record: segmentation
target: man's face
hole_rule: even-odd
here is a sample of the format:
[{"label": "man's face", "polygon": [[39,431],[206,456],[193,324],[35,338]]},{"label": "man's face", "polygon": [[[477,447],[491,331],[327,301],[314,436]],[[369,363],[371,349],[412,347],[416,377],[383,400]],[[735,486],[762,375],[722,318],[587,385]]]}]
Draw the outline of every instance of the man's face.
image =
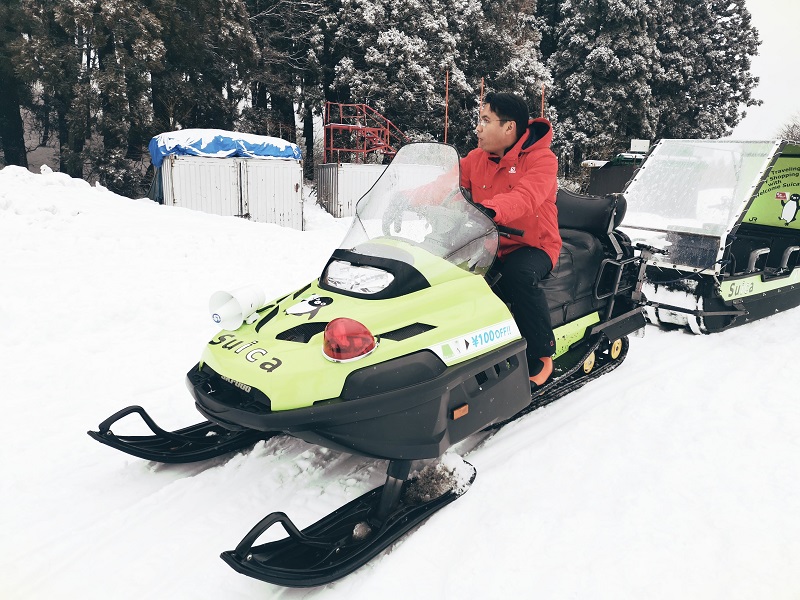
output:
[{"label": "man's face", "polygon": [[487,103],[481,109],[478,124],[475,129],[478,140],[478,147],[489,153],[502,156],[507,148],[513,145],[516,141],[516,125],[514,121],[509,121],[501,120],[496,113],[493,112]]}]

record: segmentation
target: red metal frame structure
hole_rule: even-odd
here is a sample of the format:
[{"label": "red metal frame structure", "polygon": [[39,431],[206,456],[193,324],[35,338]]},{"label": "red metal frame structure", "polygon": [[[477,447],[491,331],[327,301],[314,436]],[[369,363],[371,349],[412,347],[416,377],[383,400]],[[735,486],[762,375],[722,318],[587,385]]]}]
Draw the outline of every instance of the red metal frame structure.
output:
[{"label": "red metal frame structure", "polygon": [[326,102],[324,163],[334,161],[338,163],[345,162],[366,163],[368,154],[375,152],[389,158],[393,157],[399,144],[409,139],[388,119],[367,105]]}]

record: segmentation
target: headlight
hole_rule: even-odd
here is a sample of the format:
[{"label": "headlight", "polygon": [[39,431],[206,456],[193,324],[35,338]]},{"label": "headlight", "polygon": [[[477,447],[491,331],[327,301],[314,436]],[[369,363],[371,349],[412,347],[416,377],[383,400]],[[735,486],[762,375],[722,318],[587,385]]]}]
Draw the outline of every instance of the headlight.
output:
[{"label": "headlight", "polygon": [[394,279],[394,275],[384,270],[375,267],[363,266],[357,266],[345,261],[336,260],[329,264],[323,281],[329,286],[347,291],[365,294],[374,294],[383,290],[391,284]]}]

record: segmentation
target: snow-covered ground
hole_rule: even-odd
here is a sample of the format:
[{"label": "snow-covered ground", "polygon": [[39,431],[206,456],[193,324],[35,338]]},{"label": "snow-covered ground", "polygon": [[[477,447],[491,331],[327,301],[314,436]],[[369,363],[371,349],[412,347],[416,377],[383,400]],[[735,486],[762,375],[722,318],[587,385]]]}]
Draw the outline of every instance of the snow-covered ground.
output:
[{"label": "snow-covered ground", "polygon": [[174,429],[200,420],[182,380],[216,330],[206,310],[212,292],[254,282],[273,298],[313,280],[348,226],[308,205],[308,231],[303,232],[126,199],[58,173],[34,174],[12,166],[0,171],[0,399],[3,438],[0,492],[0,597],[18,599],[128,599],[361,598],[734,599],[796,599],[800,597],[800,408],[797,379],[800,338],[800,308],[711,337],[647,328],[646,337],[632,339],[628,358],[619,369],[550,406],[509,425],[466,455],[479,474],[468,493],[351,576],[322,589],[283,589],[239,575],[219,560],[264,514],[282,509],[303,526],[383,481],[385,463],[326,450],[285,438],[259,443],[250,451],[194,465],[166,466],[135,459],[94,442],[84,433],[121,407],[142,404],[163,427]]}]

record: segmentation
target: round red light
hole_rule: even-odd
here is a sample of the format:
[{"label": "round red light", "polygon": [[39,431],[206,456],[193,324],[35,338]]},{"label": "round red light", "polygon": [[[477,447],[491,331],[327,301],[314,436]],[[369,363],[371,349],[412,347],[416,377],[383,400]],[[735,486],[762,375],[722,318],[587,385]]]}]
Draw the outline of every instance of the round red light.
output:
[{"label": "round red light", "polygon": [[328,323],[324,331],[323,352],[326,357],[334,361],[340,362],[353,360],[367,355],[376,348],[376,340],[367,328],[359,322],[348,318],[337,318]]}]

